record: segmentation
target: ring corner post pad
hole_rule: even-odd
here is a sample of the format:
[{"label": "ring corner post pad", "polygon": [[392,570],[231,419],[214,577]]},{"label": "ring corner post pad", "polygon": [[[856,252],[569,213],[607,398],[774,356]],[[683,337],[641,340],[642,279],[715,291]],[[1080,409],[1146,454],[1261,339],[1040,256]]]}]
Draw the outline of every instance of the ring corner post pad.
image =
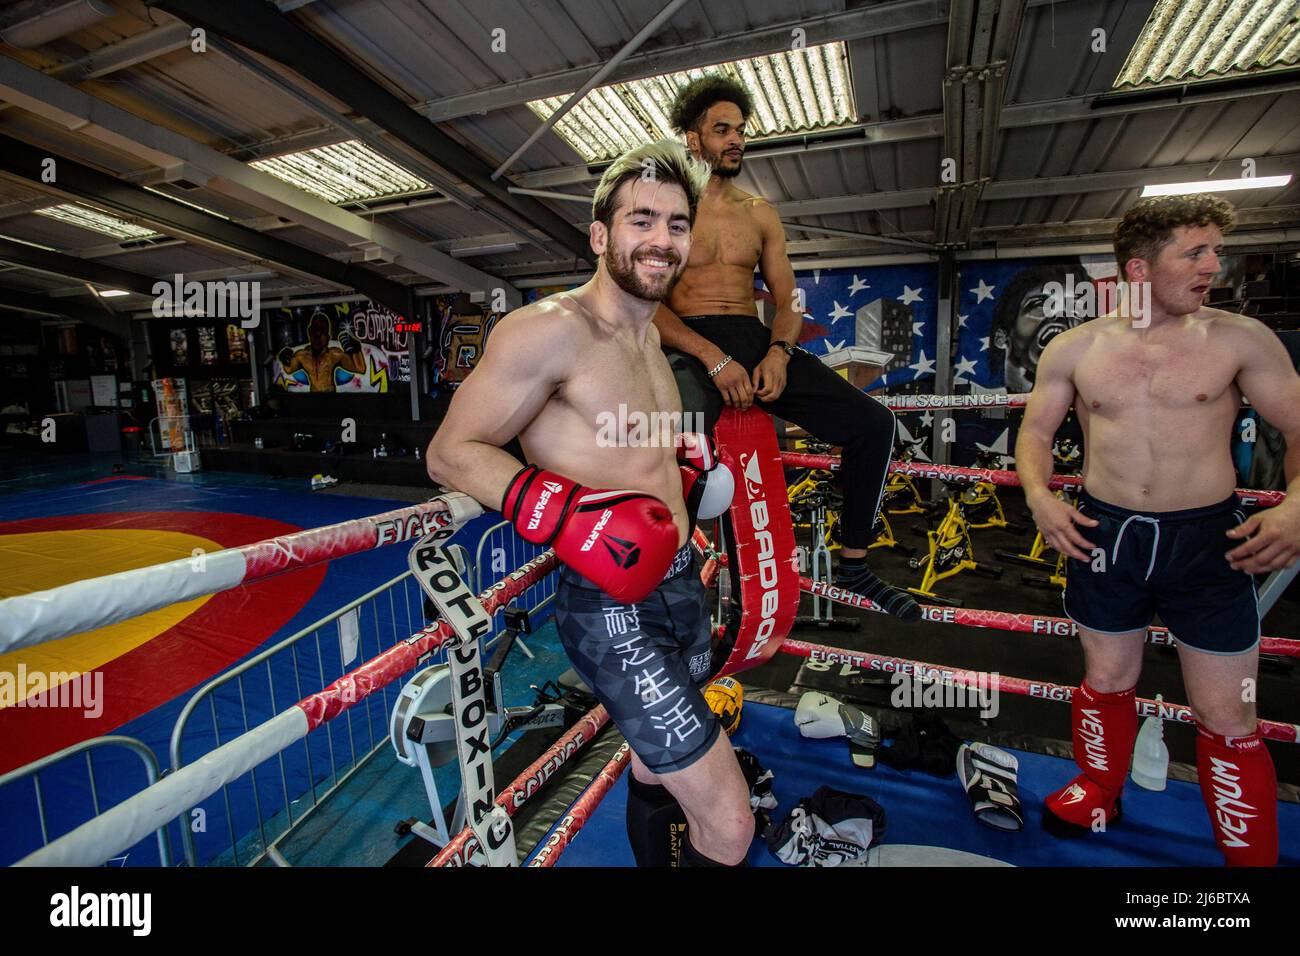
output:
[{"label": "ring corner post pad", "polygon": [[512,823],[503,808],[496,805],[484,679],[479,641],[491,632],[492,618],[463,580],[452,557],[440,546],[447,536],[446,529],[422,537],[408,553],[408,567],[455,635],[455,641],[448,644],[447,658],[451,676],[454,722],[466,819],[491,867],[518,865]]},{"label": "ring corner post pad", "polygon": [[732,456],[738,467],[736,492],[729,510],[735,538],[736,569],[743,611],[739,631],[728,658],[715,676],[732,675],[764,663],[774,655],[791,631],[799,607],[800,587],[795,554],[795,544],[781,454],[771,416],[754,406],[742,412],[725,407],[714,430],[715,442]]}]

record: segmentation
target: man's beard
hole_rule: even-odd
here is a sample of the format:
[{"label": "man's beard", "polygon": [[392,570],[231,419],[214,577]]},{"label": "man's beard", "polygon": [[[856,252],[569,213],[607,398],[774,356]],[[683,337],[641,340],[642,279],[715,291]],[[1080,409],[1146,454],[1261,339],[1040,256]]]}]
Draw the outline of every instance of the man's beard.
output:
[{"label": "man's beard", "polygon": [[[680,273],[674,272],[666,274],[659,280],[647,280],[636,273],[636,265],[631,255],[620,255],[618,251],[610,247],[605,256],[607,270],[618,286],[626,293],[640,300],[658,302],[667,298]],[[654,256],[666,260],[674,267],[680,264],[680,258],[674,253],[666,252]],[[651,253],[638,253],[643,257],[648,257]]]},{"label": "man's beard", "polygon": [[703,151],[703,157],[710,167],[711,174],[723,178],[734,178],[741,172],[743,164],[743,152],[736,157],[736,164],[734,168],[723,166],[723,160],[727,158],[724,154],[713,154]]}]

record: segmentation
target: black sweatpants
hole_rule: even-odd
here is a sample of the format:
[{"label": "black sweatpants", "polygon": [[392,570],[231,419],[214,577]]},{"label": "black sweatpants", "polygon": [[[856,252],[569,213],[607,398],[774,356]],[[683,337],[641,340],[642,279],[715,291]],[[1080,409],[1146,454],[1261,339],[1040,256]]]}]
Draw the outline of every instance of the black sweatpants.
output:
[{"label": "black sweatpants", "polygon": [[[840,477],[844,500],[841,518],[842,545],[852,548],[867,548],[873,540],[872,531],[893,450],[895,427],[893,412],[852,385],[810,353],[797,349],[787,365],[787,386],[774,402],[755,400],[755,405],[775,416],[794,423],[819,440],[843,447]],[[687,327],[717,345],[750,373],[768,355],[771,332],[754,316],[723,315],[682,318]],[[711,435],[724,406],[722,395],[708,377],[707,370],[695,357],[669,348],[665,350],[681,395],[684,412],[702,413],[707,430]]]}]

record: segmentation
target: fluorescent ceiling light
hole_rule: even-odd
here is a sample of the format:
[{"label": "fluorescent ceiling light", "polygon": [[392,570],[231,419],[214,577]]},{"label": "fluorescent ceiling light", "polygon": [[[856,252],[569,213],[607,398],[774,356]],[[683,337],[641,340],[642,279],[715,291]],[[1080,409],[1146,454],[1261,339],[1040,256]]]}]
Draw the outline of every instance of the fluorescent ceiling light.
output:
[{"label": "fluorescent ceiling light", "polygon": [[111,298],[129,296],[129,291],[114,289],[109,290],[95,290],[98,296],[102,298]]},{"label": "fluorescent ceiling light", "polygon": [[1300,17],[1296,17],[1294,4],[1277,0],[1216,0],[1204,3],[1190,3],[1185,0],[1158,0],[1113,84],[1115,89],[1146,88],[1288,69],[1300,64]]},{"label": "fluorescent ceiling light", "polygon": [[62,204],[43,209],[35,210],[36,214],[60,221],[121,240],[150,238],[159,235],[156,231],[126,221],[98,210],[78,204]]},{"label": "fluorescent ceiling light", "polygon": [[[648,141],[676,137],[666,118],[678,90],[693,80],[711,72],[724,73],[743,83],[753,99],[754,109],[747,125],[747,137],[752,140],[778,135],[839,128],[855,122],[857,117],[848,70],[846,49],[842,41],[795,50],[600,87],[590,92],[555,124],[554,130],[587,162],[611,160],[625,151]],[[545,121],[568,99],[568,95],[531,101],[528,106]]]},{"label": "fluorescent ceiling light", "polygon": [[1150,185],[1144,187],[1141,197],[1194,194],[1199,193],[1213,193],[1251,189],[1274,188],[1288,185],[1292,179],[1291,174],[1277,176],[1249,177]]},{"label": "fluorescent ceiling light", "polygon": [[336,204],[387,197],[433,189],[431,184],[376,152],[358,139],[306,150],[250,163],[251,167],[267,173],[291,185]]}]

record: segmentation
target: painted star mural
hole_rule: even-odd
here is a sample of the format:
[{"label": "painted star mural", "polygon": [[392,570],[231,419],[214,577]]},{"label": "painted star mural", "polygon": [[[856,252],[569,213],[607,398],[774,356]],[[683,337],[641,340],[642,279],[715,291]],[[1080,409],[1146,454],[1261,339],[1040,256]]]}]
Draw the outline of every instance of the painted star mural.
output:
[{"label": "painted star mural", "polygon": [[897,368],[867,386],[868,390],[933,378],[936,367],[937,270],[932,263],[910,265],[795,271],[796,283],[803,296],[805,313],[799,344],[808,351],[819,356],[843,347],[874,344],[858,340],[859,316],[884,316],[883,340],[875,345],[894,354]]}]

